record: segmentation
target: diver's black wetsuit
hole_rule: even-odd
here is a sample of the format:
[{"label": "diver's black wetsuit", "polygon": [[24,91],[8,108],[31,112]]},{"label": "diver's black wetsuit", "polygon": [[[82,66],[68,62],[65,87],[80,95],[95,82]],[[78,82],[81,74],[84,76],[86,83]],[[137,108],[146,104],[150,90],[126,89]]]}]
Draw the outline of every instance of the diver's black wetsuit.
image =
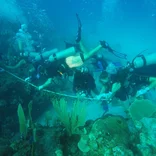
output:
[{"label": "diver's black wetsuit", "polygon": [[135,96],[137,91],[143,86],[148,85],[149,85],[149,78],[153,76],[154,77],[156,77],[156,70],[151,70],[151,69],[155,67],[150,66],[146,68],[150,70],[147,70],[146,70],[145,66],[144,68],[134,69],[133,73],[132,71],[131,73],[128,68],[123,69],[119,70],[117,74],[111,77],[112,83],[110,84],[117,82],[121,83],[121,89],[116,92],[115,97],[119,98],[120,100],[124,101],[128,99],[128,95]]},{"label": "diver's black wetsuit", "polygon": [[73,73],[73,71],[66,65],[64,60],[58,60],[60,61],[56,61],[52,63],[44,69],[46,69],[47,78],[52,78],[58,76],[62,77],[65,73],[67,76],[71,76]]},{"label": "diver's black wetsuit", "polygon": [[73,91],[77,93],[79,92],[83,92],[87,95],[91,95],[91,90],[95,90],[96,88],[95,81],[92,75],[88,73],[83,73],[80,71],[76,71],[74,75],[73,86]]},{"label": "diver's black wetsuit", "polygon": [[134,72],[135,73],[146,76],[152,77],[156,77],[156,64],[153,64],[148,66],[144,66],[141,68],[135,69]]}]

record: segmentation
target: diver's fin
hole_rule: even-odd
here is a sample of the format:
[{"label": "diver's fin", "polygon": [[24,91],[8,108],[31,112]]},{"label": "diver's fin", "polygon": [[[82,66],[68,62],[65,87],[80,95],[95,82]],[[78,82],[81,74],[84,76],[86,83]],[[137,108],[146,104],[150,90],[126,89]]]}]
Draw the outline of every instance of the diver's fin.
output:
[{"label": "diver's fin", "polygon": [[78,23],[78,29],[76,38],[75,42],[76,40],[76,43],[79,43],[81,40],[81,30],[82,26],[81,21],[78,14],[76,12],[76,16]]},{"label": "diver's fin", "polygon": [[71,43],[64,41],[65,43],[66,48],[75,47],[76,44]]},{"label": "diver's fin", "polygon": [[65,43],[66,49],[71,47],[75,47],[77,49],[75,50],[81,51],[79,44],[75,43],[75,44],[64,41]]},{"label": "diver's fin", "polygon": [[101,46],[106,49],[111,53],[115,55],[117,57],[123,59],[127,59],[127,55],[123,53],[118,52],[112,49],[107,42],[102,40],[103,41],[100,41]]},{"label": "diver's fin", "polygon": [[127,55],[123,53],[118,52],[114,50],[113,51],[109,51],[116,56],[116,57],[127,60]]}]

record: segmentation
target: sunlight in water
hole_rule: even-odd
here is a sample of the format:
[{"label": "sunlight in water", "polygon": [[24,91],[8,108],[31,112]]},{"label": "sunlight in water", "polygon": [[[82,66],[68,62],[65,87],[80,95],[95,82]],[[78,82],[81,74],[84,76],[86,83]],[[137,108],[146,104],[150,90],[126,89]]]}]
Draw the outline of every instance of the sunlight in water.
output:
[{"label": "sunlight in water", "polygon": [[27,22],[26,21],[25,16],[24,18],[23,13],[19,6],[17,5],[16,0],[0,0],[0,18],[3,19],[4,19],[12,23],[18,22],[23,23]]},{"label": "sunlight in water", "polygon": [[[110,18],[111,17],[112,18],[114,14],[114,12],[117,7],[119,0],[103,0],[102,9],[103,15],[105,18]],[[109,14],[109,17],[108,16]]]}]

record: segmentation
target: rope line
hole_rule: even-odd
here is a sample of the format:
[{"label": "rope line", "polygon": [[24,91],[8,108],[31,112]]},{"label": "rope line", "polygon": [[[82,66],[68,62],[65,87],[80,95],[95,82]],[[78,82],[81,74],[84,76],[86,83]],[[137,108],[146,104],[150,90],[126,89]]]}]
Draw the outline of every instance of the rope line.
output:
[{"label": "rope line", "polygon": [[[42,89],[41,91],[53,94],[65,97],[68,97],[78,99],[78,98],[81,99],[88,100],[103,101],[107,99],[100,99],[100,100],[96,98],[90,98],[78,96],[70,95],[56,92],[45,89]],[[38,91],[38,87],[35,85],[29,82],[27,82],[23,79],[14,74],[10,72],[5,70],[6,73],[21,81],[28,84],[33,87],[37,89]]]}]

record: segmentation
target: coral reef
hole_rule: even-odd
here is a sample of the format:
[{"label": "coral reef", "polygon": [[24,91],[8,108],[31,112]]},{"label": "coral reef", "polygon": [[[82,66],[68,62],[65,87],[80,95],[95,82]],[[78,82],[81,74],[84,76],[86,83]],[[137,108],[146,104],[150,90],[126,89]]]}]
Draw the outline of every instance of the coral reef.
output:
[{"label": "coral reef", "polygon": [[[31,87],[26,83],[22,83],[3,73],[1,73],[0,82],[1,87],[0,90],[0,156],[41,156],[103,156],[154,156],[156,152],[156,107],[151,101],[142,99],[143,100],[134,101],[129,108],[129,119],[114,115],[106,115],[94,121],[92,120],[85,121],[86,113],[86,108],[82,106],[88,105],[83,101],[81,100],[74,103],[70,98],[63,99],[61,96],[56,96],[41,92]],[[29,117],[29,126],[27,130],[26,137],[22,137],[19,134],[19,125],[17,117],[17,109],[20,103],[22,105],[25,116],[24,123]],[[46,123],[45,126],[36,123],[35,119],[37,119],[46,108],[51,105],[51,100],[57,114],[56,119],[53,125],[49,124],[49,120],[52,120],[53,114],[49,111],[45,115],[45,119]],[[67,102],[69,102],[72,106],[71,110],[68,109]],[[80,107],[79,102],[83,105]],[[20,133],[24,133],[22,129]],[[21,119],[21,123],[23,123]]]},{"label": "coral reef", "polygon": [[117,116],[106,116],[106,117],[102,119],[97,119],[99,120],[95,121],[90,132],[87,134],[82,135],[80,140],[78,144],[79,149],[86,155],[97,156],[95,155],[103,156],[101,155],[107,156],[125,155],[129,156],[133,155],[133,153],[130,149],[129,151],[129,145],[131,141],[129,138],[130,133],[128,127],[127,123],[126,123],[125,119],[122,118]]},{"label": "coral reef", "polygon": [[80,101],[79,100],[75,100],[73,104],[73,108],[72,111],[69,112],[68,110],[67,101],[64,99],[57,100],[55,99],[56,100],[52,100],[54,108],[56,111],[59,117],[59,118],[64,125],[69,134],[70,135],[75,134],[77,130],[78,127],[83,126],[84,126],[85,122],[86,114],[85,104],[83,108],[81,108],[79,104],[80,104]]},{"label": "coral reef", "polygon": [[145,117],[152,117],[152,116],[156,111],[156,105],[154,105],[151,101],[146,99],[138,100],[136,99],[131,105],[129,109],[130,115],[133,120],[140,120]]},{"label": "coral reef", "polygon": [[136,145],[139,150],[140,151],[142,156],[147,156],[145,155],[153,156],[156,152],[156,118],[143,118],[142,120],[138,121],[135,122],[135,125],[138,131],[139,143],[137,144]]}]

